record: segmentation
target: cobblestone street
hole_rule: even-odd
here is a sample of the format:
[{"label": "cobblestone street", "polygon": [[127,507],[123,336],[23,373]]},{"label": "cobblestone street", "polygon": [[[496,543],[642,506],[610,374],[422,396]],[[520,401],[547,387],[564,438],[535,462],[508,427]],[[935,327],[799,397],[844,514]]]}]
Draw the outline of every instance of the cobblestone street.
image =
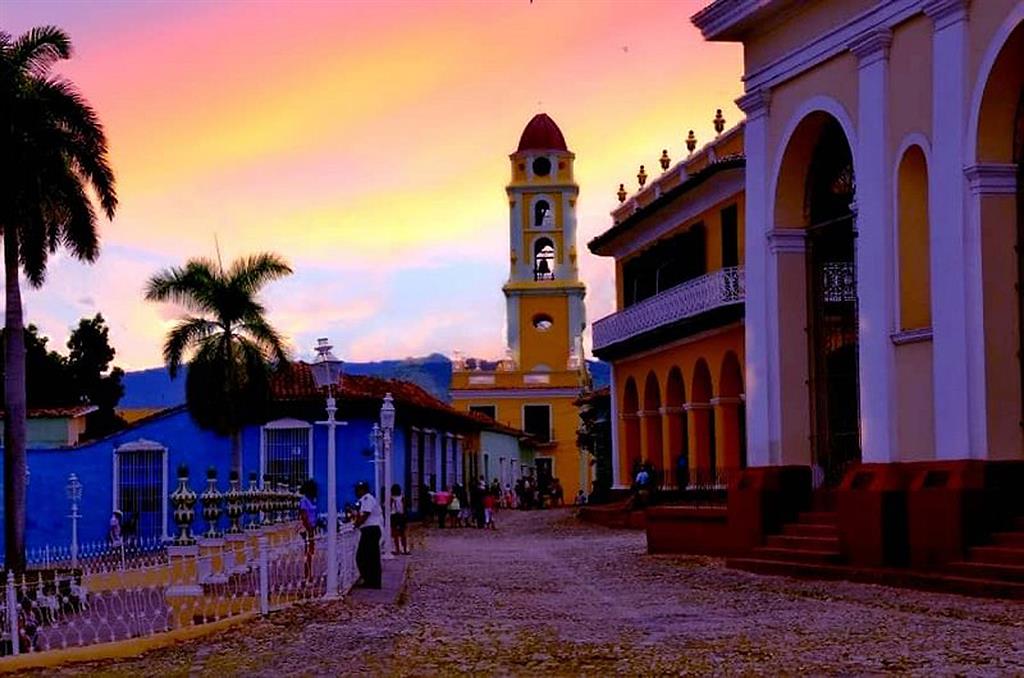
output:
[{"label": "cobblestone street", "polygon": [[643,533],[578,525],[567,510],[538,513],[500,513],[498,531],[426,529],[416,533],[406,589],[395,606],[345,602],[299,606],[213,637],[115,664],[72,666],[66,675],[154,676],[315,675],[573,675],[842,674],[991,675],[1024,673],[1024,605],[835,582],[807,582],[757,576],[724,569],[718,560],[646,555]]}]

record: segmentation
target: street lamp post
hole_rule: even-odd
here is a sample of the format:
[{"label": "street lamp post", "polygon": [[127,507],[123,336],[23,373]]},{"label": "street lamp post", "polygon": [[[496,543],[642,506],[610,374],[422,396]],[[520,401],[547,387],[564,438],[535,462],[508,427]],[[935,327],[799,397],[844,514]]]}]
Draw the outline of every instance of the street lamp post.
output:
[{"label": "street lamp post", "polygon": [[337,513],[336,442],[336,428],[339,423],[334,417],[337,410],[334,394],[335,387],[340,389],[342,376],[342,362],[331,353],[332,347],[326,338],[318,338],[316,347],[317,357],[310,367],[317,387],[327,391],[326,403],[327,421],[316,423],[326,424],[328,432],[327,471],[327,506],[328,510],[327,527],[327,567],[326,598],[336,597],[338,592]]},{"label": "street lamp post", "polygon": [[386,493],[384,467],[385,461],[384,454],[383,431],[378,423],[374,423],[371,428],[370,439],[373,452],[374,478],[375,496],[379,494],[378,498],[381,509],[383,522],[380,540],[380,548],[382,560],[392,559],[391,551],[387,548],[389,535],[388,526],[388,506],[385,502]]},{"label": "street lamp post", "polygon": [[387,546],[387,541],[390,536],[390,494],[392,483],[392,443],[395,419],[395,409],[391,393],[386,393],[382,405],[380,413],[380,426],[382,446],[384,492],[385,496],[381,498],[381,505],[383,509],[384,533],[382,547],[382,552],[385,558],[391,558],[391,550]]},{"label": "street lamp post", "polygon": [[67,496],[71,503],[71,513],[69,516],[72,522],[71,545],[70,549],[72,562],[72,567],[77,567],[79,546],[78,541],[78,521],[81,517],[79,513],[79,505],[82,495],[82,485],[75,473],[71,473],[68,478],[66,489]]}]

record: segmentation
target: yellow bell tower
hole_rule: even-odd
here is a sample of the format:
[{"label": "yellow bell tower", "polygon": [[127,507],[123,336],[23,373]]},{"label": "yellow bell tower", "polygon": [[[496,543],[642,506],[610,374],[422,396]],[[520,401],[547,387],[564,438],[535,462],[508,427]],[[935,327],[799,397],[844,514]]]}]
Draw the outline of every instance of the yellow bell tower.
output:
[{"label": "yellow bell tower", "polygon": [[503,289],[507,302],[507,342],[513,358],[522,372],[553,372],[577,368],[582,355],[580,336],[585,326],[584,287],[578,276],[576,244],[576,205],[579,189],[573,178],[574,155],[568,150],[562,133],[551,118],[542,113],[535,116],[524,129],[518,148],[511,156],[512,180],[506,189],[510,207],[510,276]]},{"label": "yellow bell tower", "polygon": [[[574,403],[589,378],[580,338],[586,323],[584,304],[585,287],[578,277],[576,242],[576,205],[579,189],[573,178],[574,159],[559,128],[549,116],[539,113],[525,126],[516,151],[510,155],[512,179],[506,187],[510,219],[510,272],[505,284],[507,357],[494,363],[454,361],[451,392],[454,407],[488,414],[498,421],[529,433],[537,449],[533,459],[516,461],[517,467],[535,475],[542,488],[558,479],[568,501],[582,488],[589,493],[592,476],[589,455],[577,448],[578,411]],[[482,470],[494,461],[483,451]],[[500,475],[501,463],[490,469],[491,477]]]}]

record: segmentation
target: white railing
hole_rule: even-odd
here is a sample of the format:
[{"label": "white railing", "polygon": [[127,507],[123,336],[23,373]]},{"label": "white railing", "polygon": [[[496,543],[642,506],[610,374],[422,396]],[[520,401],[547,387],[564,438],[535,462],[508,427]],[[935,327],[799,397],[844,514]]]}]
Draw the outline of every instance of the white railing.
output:
[{"label": "white railing", "polygon": [[745,299],[744,269],[740,267],[727,267],[677,285],[654,296],[596,321],[593,326],[593,349],[598,350],[658,328],[720,307],[743,303]]},{"label": "white railing", "polygon": [[[327,578],[326,535],[318,535],[310,552],[302,535],[294,534],[272,541],[261,535],[255,544],[246,544],[241,552],[204,553],[198,549],[176,565],[173,557],[164,553],[165,562],[137,558],[113,559],[125,565],[107,569],[108,562],[98,563],[99,569],[90,573],[90,561],[83,561],[81,569],[34,570],[19,576],[10,571],[0,585],[0,669],[2,673],[5,656],[127,640],[166,632],[185,626],[245,615],[261,614],[298,602],[324,599]],[[359,532],[347,525],[338,533],[338,580],[342,593],[351,588],[358,576],[354,560]],[[195,573],[195,578],[185,582],[182,573]]]}]

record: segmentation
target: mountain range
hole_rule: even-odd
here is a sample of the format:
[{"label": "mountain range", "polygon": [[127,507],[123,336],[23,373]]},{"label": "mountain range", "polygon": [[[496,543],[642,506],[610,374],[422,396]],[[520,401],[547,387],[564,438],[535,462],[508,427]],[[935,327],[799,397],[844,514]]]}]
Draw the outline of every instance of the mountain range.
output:
[{"label": "mountain range", "polygon": [[[451,362],[445,355],[435,353],[424,357],[368,362],[346,362],[344,368],[346,373],[351,374],[406,380],[417,384],[436,397],[448,402],[452,370]],[[185,402],[185,369],[172,381],[164,367],[126,372],[123,381],[125,392],[118,408],[161,408],[174,406]],[[588,364],[596,388],[608,385],[610,377],[610,367],[607,363],[591,360]]]}]

